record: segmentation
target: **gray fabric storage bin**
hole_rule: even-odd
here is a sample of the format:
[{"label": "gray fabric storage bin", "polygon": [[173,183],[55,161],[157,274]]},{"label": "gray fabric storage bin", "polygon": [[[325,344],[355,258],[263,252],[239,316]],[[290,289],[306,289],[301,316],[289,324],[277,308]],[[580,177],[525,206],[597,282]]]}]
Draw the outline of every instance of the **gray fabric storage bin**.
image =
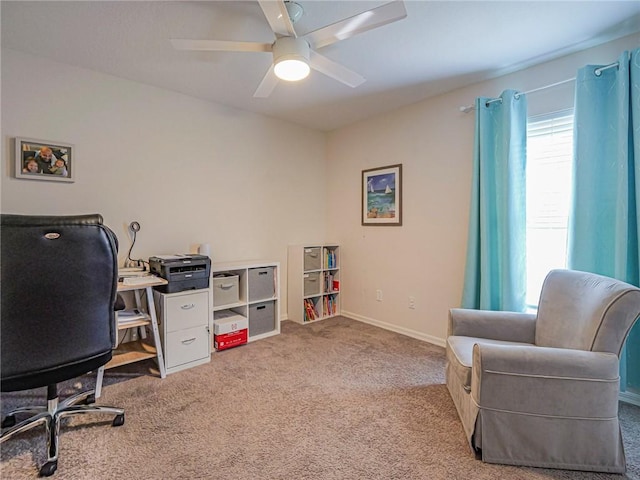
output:
[{"label": "gray fabric storage bin", "polygon": [[275,292],[274,267],[264,267],[262,268],[252,268],[248,270],[248,301],[254,301],[274,298]]},{"label": "gray fabric storage bin", "polygon": [[321,247],[313,247],[309,248],[304,248],[304,271],[315,270],[319,270],[321,267]]},{"label": "gray fabric storage bin", "polygon": [[312,272],[310,273],[306,273],[303,275],[304,281],[304,296],[316,295],[320,294],[320,289],[321,285],[320,280],[320,272]]},{"label": "gray fabric storage bin", "polygon": [[214,307],[225,305],[235,304],[239,302],[239,276],[226,274],[227,275],[217,275],[212,278],[213,292],[213,299]]},{"label": "gray fabric storage bin", "polygon": [[275,328],[275,312],[274,301],[268,301],[255,304],[249,306],[249,336],[254,336],[273,331]]}]

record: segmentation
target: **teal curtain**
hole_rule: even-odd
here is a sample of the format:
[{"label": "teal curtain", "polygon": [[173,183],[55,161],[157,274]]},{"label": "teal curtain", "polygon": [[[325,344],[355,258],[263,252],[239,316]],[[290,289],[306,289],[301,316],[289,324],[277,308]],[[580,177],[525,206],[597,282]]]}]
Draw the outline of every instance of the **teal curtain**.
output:
[{"label": "teal curtain", "polygon": [[[625,51],[619,58],[617,67],[597,71],[603,65],[589,65],[579,70],[576,79],[574,134],[574,184],[568,236],[568,262],[569,268],[597,273],[620,279],[635,285],[640,285],[639,241],[640,183],[640,48],[630,53]],[[640,392],[640,325],[636,325],[629,336],[621,364],[622,390],[627,386]]]},{"label": "teal curtain", "polygon": [[466,265],[462,303],[463,308],[495,310],[524,311],[526,291],[526,222],[525,218],[526,198],[526,138],[527,108],[526,97],[513,90],[505,90],[497,101],[482,97],[475,100],[476,119],[472,187]]}]

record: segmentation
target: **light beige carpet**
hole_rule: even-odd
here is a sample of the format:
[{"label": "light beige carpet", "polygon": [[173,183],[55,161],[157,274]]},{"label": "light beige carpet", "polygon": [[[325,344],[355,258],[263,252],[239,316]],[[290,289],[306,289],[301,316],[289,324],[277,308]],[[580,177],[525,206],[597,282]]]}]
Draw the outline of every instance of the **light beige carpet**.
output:
[{"label": "light beige carpet", "polygon": [[[61,432],[59,470],[52,478],[80,480],[119,479],[328,479],[636,479],[640,478],[640,408],[621,403],[621,417],[629,470],[626,476],[492,465],[476,460],[466,442],[457,414],[444,384],[444,352],[442,348],[349,319],[339,317],[304,326],[284,321],[280,335],[212,355],[211,363],[170,375],[163,381],[149,372],[150,361],[107,371],[101,403],[126,408],[126,423],[123,427],[111,428],[110,421],[95,423],[96,417],[84,416],[68,420]],[[34,478],[45,458],[43,427],[2,444],[0,470],[1,478],[14,480]],[[3,414],[17,403],[44,401],[44,389],[34,392],[1,395]],[[92,386],[93,378],[87,376],[83,383]]]}]

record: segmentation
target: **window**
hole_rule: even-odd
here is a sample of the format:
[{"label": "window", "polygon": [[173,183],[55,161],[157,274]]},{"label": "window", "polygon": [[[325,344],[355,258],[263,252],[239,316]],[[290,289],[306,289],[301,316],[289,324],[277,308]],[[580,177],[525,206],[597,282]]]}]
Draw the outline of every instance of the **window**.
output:
[{"label": "window", "polygon": [[542,283],[547,273],[553,268],[566,268],[567,260],[567,231],[572,179],[573,119],[573,110],[529,118],[527,129],[527,156],[526,179],[527,197],[526,201],[527,215],[526,237],[527,269],[527,306],[531,311],[537,308]]}]

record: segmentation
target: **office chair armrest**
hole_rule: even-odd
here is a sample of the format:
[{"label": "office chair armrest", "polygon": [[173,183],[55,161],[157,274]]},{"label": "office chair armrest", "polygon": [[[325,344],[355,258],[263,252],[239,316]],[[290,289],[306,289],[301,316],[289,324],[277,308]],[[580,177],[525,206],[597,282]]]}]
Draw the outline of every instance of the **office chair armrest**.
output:
[{"label": "office chair armrest", "polygon": [[569,418],[612,418],[617,415],[619,382],[619,361],[616,355],[609,353],[531,346],[510,346],[474,344],[471,389],[472,396],[480,408],[531,415],[544,415]]},{"label": "office chair armrest", "polygon": [[455,308],[449,310],[448,336],[454,335],[526,343],[535,343],[536,315],[527,313],[496,311],[465,309]]}]

